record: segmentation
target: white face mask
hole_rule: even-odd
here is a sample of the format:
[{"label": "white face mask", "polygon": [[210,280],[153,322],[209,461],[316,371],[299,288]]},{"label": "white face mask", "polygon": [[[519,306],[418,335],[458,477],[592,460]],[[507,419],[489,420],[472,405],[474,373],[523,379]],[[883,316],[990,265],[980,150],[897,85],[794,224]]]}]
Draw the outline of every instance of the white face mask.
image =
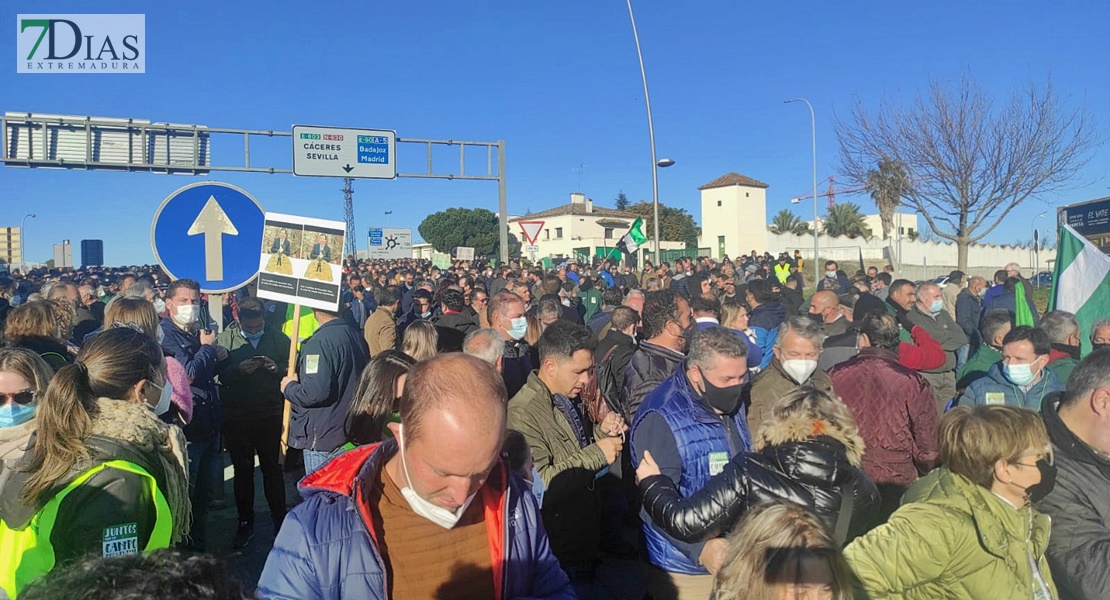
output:
[{"label": "white face mask", "polygon": [[183,305],[176,306],[173,312],[172,317],[175,323],[182,327],[187,327],[197,322],[199,315],[199,305]]},{"label": "white face mask", "polygon": [[403,468],[405,474],[407,486],[401,489],[402,495],[415,513],[446,529],[453,528],[478,493],[471,494],[459,508],[455,511],[448,510],[420,497],[411,486],[411,479],[407,470],[407,465],[404,448],[403,424],[399,428],[399,451],[401,455]]},{"label": "white face mask", "polygon": [[818,364],[815,360],[794,359],[796,360],[785,360],[781,362],[784,372],[788,375],[797,383],[801,384],[808,380],[816,369]]},{"label": "white face mask", "polygon": [[532,486],[531,490],[534,496],[535,496],[540,507],[542,507],[542,502],[545,489],[545,484],[540,474],[534,466],[532,472]]},{"label": "white face mask", "polygon": [[[167,378],[160,390],[160,396],[157,405],[152,408],[148,401],[147,405],[157,416],[161,416],[169,411],[173,392],[172,384]],[[148,382],[155,387],[160,387],[152,382]]]},{"label": "white face mask", "polygon": [[157,315],[160,316],[165,312],[166,306],[165,302],[162,298],[157,298],[153,301],[153,305]]}]

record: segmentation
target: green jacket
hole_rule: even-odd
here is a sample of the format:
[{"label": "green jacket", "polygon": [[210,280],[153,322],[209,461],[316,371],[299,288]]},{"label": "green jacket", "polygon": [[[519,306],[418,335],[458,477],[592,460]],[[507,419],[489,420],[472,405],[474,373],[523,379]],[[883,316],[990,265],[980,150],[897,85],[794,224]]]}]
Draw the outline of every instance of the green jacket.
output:
[{"label": "green jacket", "polygon": [[1046,366],[1047,370],[1053,373],[1062,384],[1066,385],[1072,372],[1080,361],[1073,358],[1068,357],[1054,360]]},{"label": "green jacket", "polygon": [[[600,535],[600,522],[595,485],[597,474],[609,464],[596,441],[580,449],[575,433],[564,415],[554,405],[551,393],[533,370],[522,389],[510,400],[508,407],[508,427],[522,433],[529,445],[535,467],[544,481],[546,488],[541,512],[553,551],[565,568],[588,566],[596,562]],[[581,419],[590,436],[591,420],[583,413]]]},{"label": "green jacket", "polygon": [[1049,537],[1050,518],[1028,507],[1017,510],[988,490],[942,467],[917,481],[905,495],[902,506],[887,523],[858,538],[845,549],[845,556],[855,572],[868,598],[918,600],[951,599],[1033,599],[1034,579],[1029,556],[1030,550],[1053,599],[1057,594],[1045,555]]},{"label": "green jacket", "polygon": [[1002,356],[1001,351],[985,343],[981,343],[979,347],[976,351],[962,367],[957,374],[957,389],[963,390],[969,385],[976,380],[986,376],[991,366],[1002,360]]},{"label": "green jacket", "polygon": [[[231,421],[238,421],[277,417],[283,414],[284,398],[280,390],[280,383],[288,368],[290,340],[284,333],[270,328],[266,329],[256,349],[244,338],[236,322],[219,334],[218,343],[229,350],[229,359],[217,378],[220,388],[220,397],[224,410],[224,419]],[[257,356],[264,356],[276,362],[277,370],[272,372],[260,368],[253,373],[246,373],[240,368],[241,363]]]}]

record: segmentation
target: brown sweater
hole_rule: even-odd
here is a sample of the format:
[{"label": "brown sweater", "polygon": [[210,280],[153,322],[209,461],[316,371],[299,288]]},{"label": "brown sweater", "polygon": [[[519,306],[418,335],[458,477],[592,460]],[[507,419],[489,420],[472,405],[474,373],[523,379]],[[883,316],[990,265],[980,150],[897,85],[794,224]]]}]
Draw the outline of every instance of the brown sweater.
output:
[{"label": "brown sweater", "polygon": [[491,552],[488,544],[485,520],[480,498],[475,498],[454,528],[448,530],[414,513],[387,471],[383,469],[377,485],[369,494],[367,501],[378,509],[370,512],[376,515],[375,527],[379,532],[380,552],[387,571],[391,598],[402,600],[428,598],[445,599],[494,598],[494,587]]}]

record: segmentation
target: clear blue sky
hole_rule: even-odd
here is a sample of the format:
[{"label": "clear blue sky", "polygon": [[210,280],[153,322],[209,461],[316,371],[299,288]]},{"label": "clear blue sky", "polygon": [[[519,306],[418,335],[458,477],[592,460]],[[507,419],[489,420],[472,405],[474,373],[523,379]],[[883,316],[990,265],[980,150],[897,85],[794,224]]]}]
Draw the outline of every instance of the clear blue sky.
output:
[{"label": "clear blue sky", "polygon": [[[109,5],[80,2],[4,3],[0,9],[0,55],[9,59],[0,72],[0,110],[137,118],[220,127],[286,130],[294,123],[395,129],[399,136],[507,141],[509,212],[517,215],[565,203],[578,185],[577,166],[582,162],[581,190],[607,207],[622,188],[633,201],[652,197],[643,91],[626,6],[621,0],[545,3],[498,0],[471,2],[218,2],[200,0],[187,3],[114,2]],[[768,182],[768,216],[810,189],[810,122],[804,105],[783,105],[783,99],[805,95],[816,108],[819,177],[835,172],[834,114],[845,115],[854,96],[870,104],[882,97],[909,98],[934,78],[955,79],[968,72],[1001,98],[1026,81],[1052,77],[1057,89],[1101,116],[1103,132],[1110,126],[1110,87],[1104,25],[1110,18],[1110,5],[1102,0],[937,1],[917,3],[737,2],[638,2],[637,17],[652,93],[658,152],[678,164],[660,172],[661,201],[688,209],[700,220],[697,187],[731,170]],[[52,242],[102,237],[108,264],[151,263],[150,222],[157,205],[175,189],[202,178],[132,173],[76,172],[0,168],[0,226],[17,225],[27,211],[39,214],[28,226],[30,260],[49,259]],[[13,22],[20,11],[146,13],[146,74],[142,75],[15,74]],[[393,210],[389,225],[416,228],[426,214],[454,206],[497,208],[496,182],[397,180],[355,182],[356,232],[382,223],[384,210]],[[341,180],[272,175],[216,173],[206,179],[229,182],[250,191],[269,211],[342,219]],[[1104,145],[1069,193],[1021,207],[988,239],[1003,244],[1030,237],[1030,219],[1053,206],[1110,195],[1110,147]],[[291,153],[287,145],[258,146],[252,162],[289,167]],[[213,156],[239,160],[241,143],[218,137]],[[423,169],[420,153],[401,157],[401,171]],[[866,212],[874,211],[868,198],[858,197]]]}]

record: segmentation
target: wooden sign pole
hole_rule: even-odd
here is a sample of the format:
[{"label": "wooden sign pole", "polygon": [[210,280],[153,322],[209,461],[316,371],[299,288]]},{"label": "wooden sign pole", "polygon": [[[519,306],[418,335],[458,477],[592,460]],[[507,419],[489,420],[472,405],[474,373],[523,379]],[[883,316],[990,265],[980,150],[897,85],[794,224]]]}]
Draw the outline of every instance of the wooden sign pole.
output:
[{"label": "wooden sign pole", "polygon": [[[296,375],[297,360],[299,339],[299,329],[301,314],[301,306],[297,303],[293,308],[293,315],[292,328],[290,338],[290,346],[289,359],[287,367],[287,373],[290,378]],[[289,400],[285,398],[283,410],[283,426],[281,440],[281,447],[280,462],[284,467],[288,446],[288,441],[291,412],[291,404]]]}]

